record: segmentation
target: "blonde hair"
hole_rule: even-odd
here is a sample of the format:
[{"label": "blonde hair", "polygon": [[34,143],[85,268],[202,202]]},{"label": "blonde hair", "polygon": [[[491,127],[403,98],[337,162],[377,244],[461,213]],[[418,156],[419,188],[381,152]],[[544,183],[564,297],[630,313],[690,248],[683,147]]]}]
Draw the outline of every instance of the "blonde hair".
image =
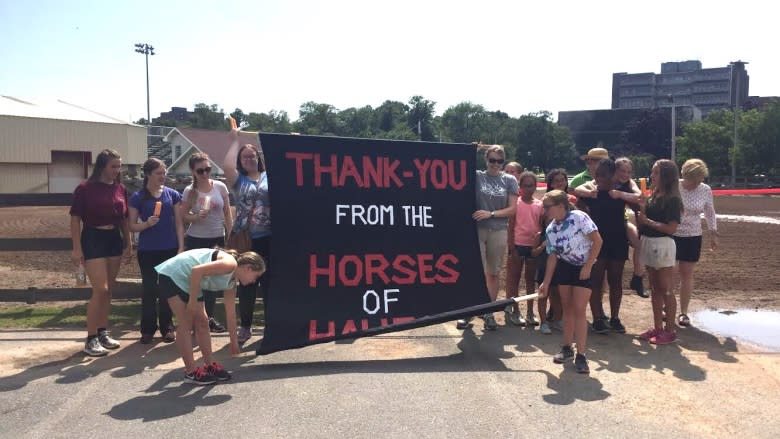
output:
[{"label": "blonde hair", "polygon": [[683,165],[681,169],[681,175],[683,179],[691,181],[702,182],[709,174],[707,165],[702,160],[698,159],[688,159]]},{"label": "blonde hair", "polygon": [[229,254],[236,260],[238,266],[245,265],[249,265],[252,271],[261,272],[265,272],[266,268],[266,265],[263,258],[258,253],[251,251],[240,253],[233,249],[223,248],[219,250]]},{"label": "blonde hair", "polygon": [[515,168],[517,171],[518,172],[522,172],[523,170],[522,165],[519,163],[515,161],[512,161],[505,164],[504,169],[506,172],[506,168],[511,167]]},{"label": "blonde hair", "polygon": [[553,191],[546,192],[542,200],[548,200],[552,201],[556,205],[563,205],[567,212],[572,211],[572,207],[569,201],[567,193],[560,190],[551,190]]}]

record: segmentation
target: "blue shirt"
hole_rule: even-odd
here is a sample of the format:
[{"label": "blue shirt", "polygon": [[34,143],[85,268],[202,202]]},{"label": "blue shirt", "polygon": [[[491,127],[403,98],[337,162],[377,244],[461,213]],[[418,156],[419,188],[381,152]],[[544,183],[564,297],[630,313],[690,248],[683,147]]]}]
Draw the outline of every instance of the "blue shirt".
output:
[{"label": "blue shirt", "polygon": [[156,202],[161,200],[162,206],[158,223],[140,232],[139,235],[138,250],[143,251],[152,251],[178,249],[178,241],[176,232],[174,210],[175,206],[181,202],[181,195],[175,190],[168,187],[164,187],[159,199],[152,197],[144,199],[144,190],[136,192],[131,198],[129,204],[139,212],[139,217],[142,221],[146,221],[154,212]]},{"label": "blue shirt", "polygon": [[[155,269],[158,273],[170,277],[176,285],[184,291],[189,293],[192,269],[196,266],[211,262],[214,249],[193,249],[181,253],[156,266]],[[198,297],[202,297],[202,290],[217,291],[229,290],[235,287],[235,282],[232,280],[233,272],[222,275],[215,275],[205,276],[201,279],[200,290]]]}]

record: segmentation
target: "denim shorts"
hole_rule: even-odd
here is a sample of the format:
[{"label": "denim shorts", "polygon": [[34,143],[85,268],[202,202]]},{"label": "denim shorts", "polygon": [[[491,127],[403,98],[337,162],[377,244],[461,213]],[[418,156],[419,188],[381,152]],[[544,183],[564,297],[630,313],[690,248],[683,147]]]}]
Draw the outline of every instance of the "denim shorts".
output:
[{"label": "denim shorts", "polygon": [[109,230],[99,229],[88,227],[84,227],[81,234],[81,244],[84,260],[105,258],[121,256],[124,248],[124,242],[118,227]]}]

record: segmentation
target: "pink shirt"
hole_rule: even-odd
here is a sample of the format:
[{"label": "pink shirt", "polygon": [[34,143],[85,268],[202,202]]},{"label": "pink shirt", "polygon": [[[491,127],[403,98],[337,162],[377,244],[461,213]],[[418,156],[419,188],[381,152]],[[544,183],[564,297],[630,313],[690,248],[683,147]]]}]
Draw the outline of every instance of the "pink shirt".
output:
[{"label": "pink shirt", "polygon": [[541,221],[543,213],[542,201],[534,198],[531,203],[527,203],[518,196],[515,219],[514,236],[514,241],[515,245],[528,246],[533,246],[538,245],[538,240],[539,234],[542,230]]}]

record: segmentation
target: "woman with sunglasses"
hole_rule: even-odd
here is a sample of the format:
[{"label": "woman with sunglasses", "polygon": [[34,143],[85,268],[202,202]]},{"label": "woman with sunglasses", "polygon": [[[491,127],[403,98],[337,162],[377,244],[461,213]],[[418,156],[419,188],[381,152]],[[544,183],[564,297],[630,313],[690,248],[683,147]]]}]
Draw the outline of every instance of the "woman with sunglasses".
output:
[{"label": "woman with sunglasses", "polygon": [[[593,267],[602,246],[602,239],[594,222],[584,212],[573,210],[564,191],[554,190],[545,194],[543,201],[543,208],[550,223],[546,228],[547,258],[544,280],[539,288],[539,300],[546,298],[551,286],[557,286],[563,309],[563,331],[564,341],[561,351],[552,358],[555,363],[563,364],[574,358],[576,372],[586,374],[590,371],[585,357],[588,326],[586,315],[586,308],[591,295],[590,278]],[[571,346],[576,339],[577,356]]]},{"label": "woman with sunglasses", "polygon": [[[189,166],[192,173],[193,183],[184,190],[181,204],[182,216],[185,222],[189,223],[184,240],[186,250],[202,248],[225,248],[225,235],[232,229],[233,223],[227,186],[222,182],[210,179],[211,168],[208,154],[198,152],[192,155],[189,160]],[[204,299],[209,328],[210,332],[218,333],[225,332],[225,327],[214,318],[214,309],[218,292],[204,290]]]},{"label": "woman with sunglasses", "polygon": [[[233,140],[225,158],[223,167],[228,185],[234,192],[236,205],[236,214],[232,234],[248,228],[252,243],[252,250],[265,258],[266,268],[270,271],[271,261],[270,255],[271,231],[269,189],[265,165],[260,148],[249,143],[239,147],[239,133],[237,129],[233,129],[230,134]],[[240,325],[238,329],[238,341],[241,345],[251,338],[254,309],[257,295],[257,284],[239,286],[237,293],[239,300],[239,311]],[[267,270],[258,280],[265,302],[270,282]]]},{"label": "woman with sunglasses", "polygon": [[[507,236],[508,218],[515,215],[516,205],[518,194],[518,181],[512,176],[502,171],[505,160],[505,153],[503,147],[499,145],[479,145],[480,149],[485,148],[485,161],[488,169],[484,171],[478,170],[476,177],[476,188],[477,210],[472,214],[472,218],[477,222],[478,238],[489,297],[493,302],[497,298],[499,286],[499,275],[507,250]],[[495,330],[498,326],[491,312],[482,316],[485,330]],[[457,322],[457,329],[467,329],[469,322],[463,319]]]},{"label": "woman with sunglasses", "polygon": [[168,303],[160,294],[157,282],[157,273],[154,267],[178,254],[184,250],[184,233],[181,215],[178,205],[181,201],[181,195],[175,190],[165,186],[167,173],[165,164],[160,159],[148,158],[142,167],[144,177],[142,189],[134,194],[129,201],[129,226],[131,231],[138,233],[138,262],[142,279],[142,312],[140,328],[142,345],[152,343],[154,333],[159,329],[163,342],[170,343],[175,342],[176,336],[173,324],[173,315]]}]

